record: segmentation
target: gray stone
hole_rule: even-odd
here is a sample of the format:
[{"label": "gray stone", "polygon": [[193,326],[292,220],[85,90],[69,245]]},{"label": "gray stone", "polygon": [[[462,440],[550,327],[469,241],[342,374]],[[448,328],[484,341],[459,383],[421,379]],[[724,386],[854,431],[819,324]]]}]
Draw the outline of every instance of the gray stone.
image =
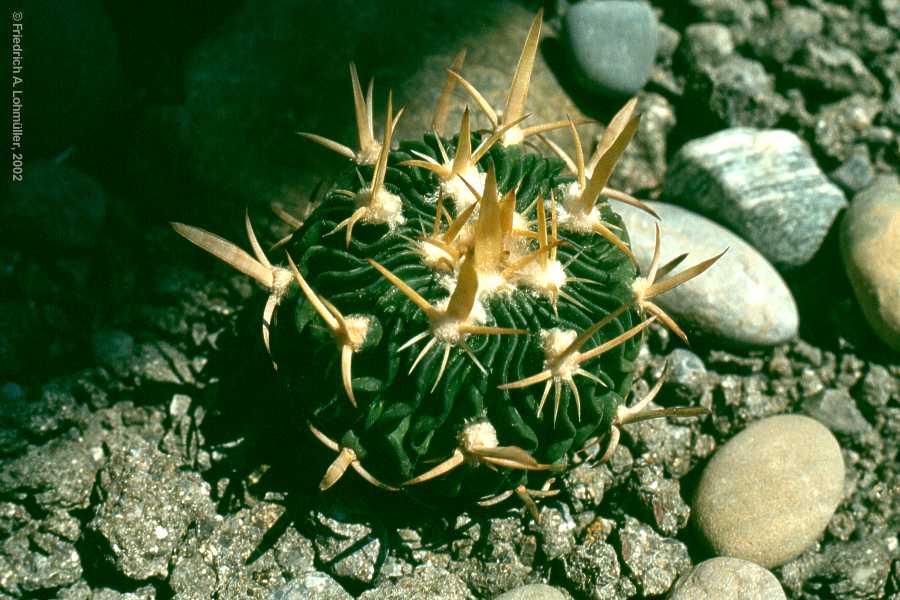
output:
[{"label": "gray stone", "polygon": [[[528,582],[533,572],[532,567],[537,549],[537,536],[526,531],[521,518],[517,516],[491,518],[489,521],[480,521],[465,532],[469,539],[457,545],[456,550],[465,560],[454,572],[461,577],[477,597],[491,597]],[[466,523],[467,517],[461,517],[457,524],[457,529],[462,529],[461,524]]]},{"label": "gray stone", "polygon": [[775,576],[768,570],[752,562],[730,557],[717,557],[705,561],[696,566],[691,572],[679,579],[668,596],[668,600],[786,600],[786,596]]},{"label": "gray stone", "polygon": [[858,409],[853,399],[845,389],[827,389],[808,398],[803,403],[803,411],[809,416],[824,424],[834,433],[853,436],[857,436],[874,433],[874,429]]},{"label": "gray stone", "polygon": [[703,396],[710,387],[709,377],[702,359],[689,350],[682,348],[677,348],[666,356],[666,362],[668,366],[668,376],[664,385],[665,389],[672,394],[681,402],[688,404],[694,403]]},{"label": "gray stone", "polygon": [[32,519],[24,507],[6,502],[0,502],[0,597],[6,598],[5,593],[27,597],[38,596],[39,590],[43,596],[54,588],[72,585],[82,577],[82,564],[74,543],[45,530],[40,522]]},{"label": "gray stone", "polygon": [[552,561],[571,551],[576,545],[575,535],[576,525],[567,507],[563,506],[562,509],[544,506],[540,510],[540,519],[538,528],[541,533],[541,547],[546,557]]},{"label": "gray stone", "polygon": [[321,528],[320,533],[315,537],[314,542],[319,560],[336,576],[353,580],[359,583],[370,584],[376,575],[376,565],[381,549],[381,540],[375,536],[371,527],[363,523],[347,520],[345,516],[316,513],[315,518]]},{"label": "gray stone", "polygon": [[395,581],[386,582],[379,586],[362,594],[358,600],[471,600],[473,597],[464,583],[460,578],[446,570],[428,565],[419,566],[412,574],[400,578]]},{"label": "gray stone", "polygon": [[900,252],[900,185],[896,178],[881,178],[854,198],[841,226],[840,241],[843,263],[863,313],[877,336],[894,350],[900,351],[900,264],[896,258]]},{"label": "gray stone", "polygon": [[315,571],[309,571],[275,591],[271,596],[271,600],[352,600],[352,596],[347,592],[333,579],[327,574]]},{"label": "gray stone", "polygon": [[[641,114],[641,122],[637,132],[620,159],[610,181],[610,185],[616,188],[634,191],[656,189],[661,185],[667,170],[667,137],[676,124],[674,108],[663,96],[653,93],[644,93],[639,96],[636,111]],[[594,139],[598,144],[600,139]]]},{"label": "gray stone", "polygon": [[651,463],[638,466],[632,473],[632,485],[646,512],[651,515],[659,531],[667,535],[674,535],[688,524],[690,516],[690,509],[681,497],[679,481],[665,478],[661,465]]},{"label": "gray stone", "polygon": [[88,527],[107,547],[101,551],[112,553],[117,570],[126,576],[139,581],[153,577],[167,577],[169,573],[169,562],[176,549],[182,544],[189,527],[199,521],[210,519],[214,509],[209,496],[209,486],[197,473],[181,472],[179,462],[173,458],[163,454],[135,434],[116,433],[109,439],[110,455],[107,463],[100,472],[97,485],[101,500]]},{"label": "gray stone", "polygon": [[[714,256],[729,248],[723,257],[704,274],[653,300],[669,313],[689,333],[692,328],[731,345],[750,346],[765,346],[781,344],[795,336],[798,328],[798,312],[790,291],[775,269],[751,246],[721,226],[678,206],[657,202],[649,202],[661,217],[661,265],[683,253],[689,253],[688,265]],[[629,231],[635,254],[645,273],[652,258],[655,232],[653,220],[639,210],[627,206],[617,207]]]},{"label": "gray stone", "polygon": [[869,151],[866,145],[859,144],[852,147],[849,155],[839,167],[831,172],[830,176],[846,193],[857,193],[871,183],[875,175]]},{"label": "gray stone", "polygon": [[97,472],[100,466],[90,449],[82,441],[59,438],[44,445],[32,447],[27,453],[15,459],[4,462],[0,468],[0,493],[4,497],[32,501],[41,509],[49,511],[59,509],[69,510],[87,508]]},{"label": "gray stone", "polygon": [[802,49],[790,63],[784,65],[785,72],[797,80],[817,91],[825,91],[837,94],[845,94],[858,93],[869,96],[880,97],[882,90],[882,85],[874,75],[868,70],[863,62],[853,51],[823,38],[815,38],[805,43]]},{"label": "gray stone", "polygon": [[892,397],[897,394],[898,386],[898,381],[890,373],[886,368],[880,365],[872,365],[864,377],[862,383],[860,393],[860,398],[870,409],[875,410],[886,406]]},{"label": "gray stone", "polygon": [[627,515],[624,527],[619,533],[622,550],[622,558],[636,580],[643,594],[648,596],[657,595],[667,592],[680,575],[691,569],[691,561],[685,544],[673,538],[665,538],[655,533],[651,527]]},{"label": "gray stone", "polygon": [[26,165],[27,174],[22,181],[11,186],[10,201],[0,206],[0,231],[7,240],[21,239],[30,248],[42,247],[63,248],[87,248],[94,245],[106,215],[107,198],[103,189],[94,179],[74,168],[49,161],[39,161]]},{"label": "gray stone", "polygon": [[719,449],[704,470],[693,501],[693,512],[698,528],[718,554],[749,560],[766,567],[778,566],[798,555],[811,545],[824,530],[843,496],[844,480],[844,464],[839,445],[827,428],[811,418],[797,415],[781,415],[755,422]]},{"label": "gray stone", "polygon": [[562,558],[564,576],[577,592],[589,597],[614,599],[628,597],[622,591],[621,571],[617,555],[614,548],[605,542],[592,541],[576,546],[574,551]]},{"label": "gray stone", "polygon": [[701,21],[708,21],[721,23],[729,26],[735,38],[736,43],[741,44],[751,35],[754,23],[768,17],[768,11],[765,3],[759,0],[689,0],[689,4],[698,12]]},{"label": "gray stone", "polygon": [[226,517],[215,515],[192,528],[180,543],[171,561],[169,583],[176,594],[192,598],[262,598],[274,593],[286,583],[289,578],[302,577],[313,570],[314,554],[312,543],[301,537],[292,527],[285,530],[274,545],[260,555],[255,554],[260,548],[264,537],[284,513],[284,508],[273,504],[258,504]]},{"label": "gray stone", "polygon": [[727,58],[722,62],[693,71],[688,80],[685,95],[705,108],[717,123],[727,127],[755,127],[764,128],[774,126],[790,108],[787,101],[775,92],[774,78],[768,74],[761,63],[735,55]]},{"label": "gray stone", "polygon": [[843,193],[822,174],[804,142],[793,133],[783,130],[760,130],[740,128],[720,132],[688,143],[679,150],[672,162],[665,186],[667,196],[726,225],[747,240],[777,267],[786,269],[804,265],[816,254],[839,211],[847,205]]},{"label": "gray stone", "polygon": [[807,7],[797,6],[787,6],[776,14],[770,23],[763,23],[749,40],[756,56],[780,64],[787,63],[803,46],[807,41],[816,37],[823,31],[824,20],[820,12]]},{"label": "gray stone", "polygon": [[495,600],[567,600],[571,597],[562,590],[546,584],[529,584],[506,592],[495,598]]},{"label": "gray stone", "polygon": [[696,23],[686,27],[682,47],[686,61],[700,68],[717,65],[733,54],[735,49],[733,37],[729,28],[719,23]]},{"label": "gray stone", "polygon": [[[878,598],[883,597],[886,582],[890,573],[892,555],[883,539],[866,539],[856,542],[830,545],[825,553],[825,560],[812,578],[812,582],[824,584],[831,597],[840,598]],[[894,543],[896,547],[896,537]]]},{"label": "gray stone", "polygon": [[630,96],[638,92],[648,81],[654,62],[658,40],[658,23],[655,15],[648,3],[623,0],[608,0],[603,2],[583,2],[571,7],[564,19],[564,37],[571,56],[576,74],[586,88],[598,93],[611,96]]},{"label": "gray stone", "polygon": [[847,160],[851,155],[856,144],[873,129],[874,120],[881,110],[881,103],[877,98],[854,94],[837,102],[822,106],[815,116],[814,129],[813,133],[816,146],[827,155],[837,160]]}]

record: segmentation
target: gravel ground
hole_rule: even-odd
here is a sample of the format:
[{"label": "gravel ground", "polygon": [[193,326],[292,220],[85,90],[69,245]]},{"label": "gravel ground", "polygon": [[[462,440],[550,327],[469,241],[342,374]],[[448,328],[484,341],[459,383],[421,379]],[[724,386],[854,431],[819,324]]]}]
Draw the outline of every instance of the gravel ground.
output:
[{"label": "gravel ground", "polygon": [[[620,103],[601,94],[639,90],[643,127],[615,173],[615,186],[705,215],[719,226],[671,217],[672,236],[745,239],[732,252],[766,293],[754,301],[722,271],[700,293],[714,308],[677,309],[690,325],[690,348],[664,329],[651,326],[639,360],[635,398],[646,392],[669,365],[658,404],[707,406],[708,417],[628,424],[609,463],[586,461],[563,476],[560,495],[541,502],[538,523],[513,499],[491,509],[429,506],[374,490],[349,475],[324,495],[316,486],[332,455],[295,424],[259,341],[258,320],[265,294],[173,235],[167,220],[193,223],[241,240],[242,211],[249,206],[265,246],[288,232],[267,209],[273,200],[300,212],[317,179],[340,163],[292,134],[300,128],[350,139],[346,64],[351,58],[410,105],[409,129],[429,120],[431,96],[417,104],[416,91],[440,86],[451,57],[461,45],[471,48],[466,71],[491,98],[501,96],[536,3],[435,2],[414,18],[373,4],[232,0],[207,13],[164,1],[135,14],[80,0],[56,16],[39,2],[24,10],[30,88],[25,175],[0,213],[0,528],[0,599],[347,598],[542,599],[731,598],[736,585],[749,598],[900,598],[900,296],[894,254],[900,220],[900,186],[887,177],[900,171],[900,7],[896,0],[690,0],[547,2],[542,49],[529,102],[541,117],[559,118],[559,107],[606,122]],[[600,36],[609,10],[635,28],[619,43],[641,47],[627,73],[585,67],[595,49],[578,36]],[[754,204],[760,177],[778,192]],[[750,138],[753,152],[720,148]],[[798,415],[779,428],[776,415]]]}]

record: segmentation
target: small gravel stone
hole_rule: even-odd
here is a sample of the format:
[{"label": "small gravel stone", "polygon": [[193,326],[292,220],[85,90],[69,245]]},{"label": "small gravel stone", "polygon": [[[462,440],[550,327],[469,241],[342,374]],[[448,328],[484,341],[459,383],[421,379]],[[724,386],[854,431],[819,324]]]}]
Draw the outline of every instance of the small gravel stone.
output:
[{"label": "small gravel stone", "polygon": [[630,570],[644,595],[656,595],[664,593],[669,590],[678,577],[691,569],[691,562],[686,545],[678,540],[662,537],[655,533],[651,527],[627,515],[624,528],[619,532],[623,560]]},{"label": "small gravel stone", "polygon": [[754,423],[720,448],[704,470],[694,498],[693,511],[699,529],[718,554],[749,560],[766,567],[777,566],[800,554],[815,541],[825,528],[843,496],[844,464],[839,445],[827,428],[811,418],[797,415],[780,415]]},{"label": "small gravel stone", "polygon": [[845,192],[854,193],[858,192],[871,183],[875,175],[868,148],[866,145],[859,144],[852,147],[849,155],[839,167],[830,174],[831,179],[837,183]]},{"label": "small gravel stone", "polygon": [[506,592],[495,598],[495,600],[569,600],[571,597],[564,591],[546,584],[528,584]]},{"label": "small gravel stone", "polygon": [[271,596],[271,600],[352,600],[352,596],[347,592],[333,579],[327,574],[315,571],[310,571],[277,590]]},{"label": "small gravel stone", "polygon": [[654,62],[658,40],[658,23],[655,15],[648,3],[625,0],[609,0],[602,2],[583,2],[571,7],[564,18],[565,40],[572,58],[576,74],[586,88],[597,93],[612,96],[629,96],[637,93],[648,81]]},{"label": "small gravel stone", "polygon": [[730,557],[717,557],[705,561],[696,566],[691,572],[679,579],[667,600],[787,600],[784,592],[776,577],[768,570],[752,562]]},{"label": "small gravel stone", "polygon": [[622,581],[620,577],[620,566],[615,549],[609,544],[599,541],[594,541],[577,546],[574,551],[562,559],[564,574],[569,583],[580,593],[592,598],[616,599],[631,596],[622,593]]},{"label": "small gravel stone", "polygon": [[[729,248],[725,255],[704,274],[655,299],[690,335],[692,327],[725,343],[743,346],[769,346],[783,343],[796,335],[799,319],[795,302],[787,286],[772,266],[753,248],[729,231],[703,217],[677,206],[658,202],[648,202],[662,219],[661,265],[686,251],[695,262],[716,255]],[[655,232],[653,222],[643,212],[628,206],[617,207],[630,233],[635,254],[643,270],[647,269],[652,258]]]},{"label": "small gravel stone", "polygon": [[863,313],[874,331],[888,346],[900,352],[900,284],[900,261],[895,260],[900,254],[900,184],[896,178],[878,178],[873,185],[861,192],[854,198],[841,226],[840,237],[842,256],[845,268]]},{"label": "small gravel stone", "polygon": [[827,389],[808,398],[803,402],[803,411],[808,415],[828,427],[833,433],[855,436],[871,434],[875,431],[872,426],[865,418],[859,410],[850,394],[845,389]]},{"label": "small gravel stone", "polygon": [[844,195],[819,169],[804,142],[794,134],[785,130],[759,130],[742,128],[724,131],[690,142],[680,149],[673,160],[665,185],[667,195],[731,228],[754,246],[777,267],[786,269],[805,265],[818,250],[839,211],[847,205]]},{"label": "small gravel stone", "polygon": [[756,56],[780,64],[786,64],[807,41],[816,37],[821,33],[824,25],[824,20],[820,12],[809,8],[798,6],[788,6],[778,13],[771,22],[761,25],[749,40]]},{"label": "small gravel stone", "polygon": [[395,581],[386,582],[376,588],[368,591],[359,596],[359,600],[469,600],[473,598],[463,581],[455,575],[443,569],[428,565],[424,565],[417,568],[412,574],[402,577]]},{"label": "small gravel stone", "polygon": [[538,528],[541,533],[541,546],[545,556],[550,560],[554,560],[571,551],[576,545],[574,531],[577,526],[567,508],[561,509],[544,506],[540,510],[540,519]]},{"label": "small gravel stone", "polygon": [[363,523],[349,521],[322,513],[316,513],[315,518],[323,529],[315,538],[314,542],[319,561],[324,564],[334,576],[351,579],[359,583],[367,584],[372,582],[376,573],[376,565],[381,549],[381,541],[374,533],[371,527]]},{"label": "small gravel stone", "polygon": [[101,499],[88,528],[108,546],[101,551],[113,557],[118,571],[126,576],[139,581],[153,577],[168,577],[170,558],[182,542],[190,526],[199,520],[211,518],[214,509],[209,496],[209,486],[197,473],[181,472],[179,462],[172,457],[161,453],[141,438],[132,434],[117,433],[109,439],[110,455],[107,463],[99,474],[98,486]]},{"label": "small gravel stone", "polygon": [[816,145],[824,154],[838,161],[843,161],[849,158],[856,144],[874,129],[873,124],[882,107],[879,99],[855,94],[836,102],[822,106],[815,117],[813,137]]},{"label": "small gravel stone", "polygon": [[785,72],[811,89],[841,95],[856,93],[877,97],[881,97],[882,85],[878,80],[866,67],[864,62],[852,51],[826,39],[816,38],[805,43],[793,61],[784,65]]},{"label": "small gravel stone", "polygon": [[886,368],[880,365],[872,365],[869,370],[863,378],[860,392],[861,400],[869,407],[874,410],[886,406],[892,397],[896,395],[898,387],[898,382],[890,373]]},{"label": "small gravel stone", "polygon": [[698,68],[717,65],[733,54],[735,49],[733,37],[728,27],[718,23],[698,23],[687,26],[681,48],[686,60]]},{"label": "small gravel stone", "polygon": [[638,190],[648,190],[657,188],[662,184],[667,168],[667,148],[666,141],[676,122],[674,108],[663,96],[653,93],[642,93],[639,98],[636,110],[641,114],[641,125],[620,159],[610,181],[612,186],[619,189]]},{"label": "small gravel stone", "polygon": [[688,80],[685,95],[705,108],[717,124],[726,127],[750,127],[765,128],[774,126],[790,108],[789,103],[775,92],[774,79],[766,71],[761,63],[734,55],[715,65],[694,71]]},{"label": "small gravel stone", "polygon": [[[314,554],[312,543],[302,537],[292,528],[287,529],[272,546],[259,556],[254,555],[260,548],[264,537],[284,514],[284,508],[273,504],[258,504],[226,517],[215,515],[192,528],[180,543],[171,561],[169,583],[177,594],[195,599],[230,598],[262,598],[276,592],[291,577],[300,577],[313,570]],[[155,532],[160,539],[168,538],[169,532],[161,527]]]},{"label": "small gravel stone", "polygon": [[679,481],[665,478],[662,466],[657,464],[644,464],[636,468],[632,473],[632,486],[646,511],[651,515],[659,531],[667,535],[674,535],[688,524],[690,516],[690,509],[681,497]]},{"label": "small gravel stone", "polygon": [[668,376],[664,385],[664,389],[675,396],[678,402],[691,404],[699,400],[710,387],[709,377],[703,361],[695,353],[683,348],[677,348],[668,354],[666,361],[668,368]]}]

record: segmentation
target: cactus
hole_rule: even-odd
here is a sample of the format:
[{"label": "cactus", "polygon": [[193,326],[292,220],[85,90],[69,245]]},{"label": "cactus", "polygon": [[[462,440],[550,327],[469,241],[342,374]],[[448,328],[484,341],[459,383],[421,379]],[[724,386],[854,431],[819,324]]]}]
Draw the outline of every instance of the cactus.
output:
[{"label": "cactus", "polygon": [[[355,66],[350,67],[359,145],[358,150],[310,133],[300,134],[344,156],[354,163],[292,235],[277,244],[285,263],[272,265],[245,217],[252,254],[202,229],[175,223],[177,232],[259,282],[269,293],[262,320],[262,340],[311,434],[338,454],[320,482],[324,491],[351,469],[384,491],[415,490],[434,497],[471,499],[490,505],[517,493],[533,510],[533,498],[553,495],[553,475],[566,469],[576,452],[594,443],[606,445],[601,460],[612,455],[623,423],[652,417],[699,414],[697,409],[645,410],[660,386],[631,408],[625,406],[643,330],[656,319],[686,340],[684,332],[652,299],[709,268],[718,256],[671,276],[680,259],[660,267],[658,226],[654,262],[641,277],[624,228],[608,199],[629,203],[656,215],[639,200],[606,186],[614,166],[639,125],[634,98],[613,118],[592,158],[586,163],[573,119],[523,128],[527,93],[543,19],[539,12],[530,29],[501,114],[460,74],[465,53],[456,56],[436,107],[432,130],[422,140],[394,142],[394,131],[403,111],[394,112],[389,93],[383,137],[375,139],[371,82],[364,97]],[[461,86],[492,124],[489,131],[472,131],[467,107],[455,138],[442,137],[454,86]],[[569,128],[576,150],[574,161],[552,142],[547,142],[555,156],[544,157],[521,142],[555,128]]]}]

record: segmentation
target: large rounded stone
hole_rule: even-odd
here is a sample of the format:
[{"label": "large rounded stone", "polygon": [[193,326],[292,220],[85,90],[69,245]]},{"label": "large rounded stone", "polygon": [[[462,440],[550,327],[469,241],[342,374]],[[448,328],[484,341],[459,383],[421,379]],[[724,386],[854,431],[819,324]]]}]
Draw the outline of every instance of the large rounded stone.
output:
[{"label": "large rounded stone", "polygon": [[754,423],[719,449],[703,472],[694,498],[693,513],[698,527],[717,554],[748,560],[766,567],[778,566],[797,556],[814,543],[825,528],[843,496],[844,468],[840,447],[829,430],[815,420],[800,415],[780,415]]},{"label": "large rounded stone", "polygon": [[628,96],[637,93],[648,81],[654,63],[658,41],[658,22],[649,4],[630,0],[609,0],[602,2],[583,2],[571,7],[564,19],[565,38],[577,76],[586,87],[595,92],[612,96]]},{"label": "large rounded stone", "polygon": [[840,235],[842,255],[845,268],[863,313],[877,335],[891,348],[900,351],[900,258],[900,184],[896,178],[880,178],[872,185],[858,194],[853,200],[842,224]]},{"label": "large rounded stone", "polygon": [[779,582],[770,571],[752,562],[730,557],[718,557],[704,561],[696,566],[692,571],[680,579],[673,588],[668,600],[785,600],[786,596]]},{"label": "large rounded stone", "polygon": [[[724,256],[706,272],[683,285],[654,299],[690,334],[694,330],[733,345],[744,346],[764,346],[780,344],[794,337],[798,328],[798,312],[790,291],[775,269],[751,246],[720,225],[680,207],[660,202],[648,202],[661,217],[661,265],[683,253],[689,253],[685,267],[728,250]],[[645,213],[629,206],[616,204],[615,209],[622,214],[629,232],[634,252],[643,271],[647,270],[652,257],[655,235],[655,221]]]}]

